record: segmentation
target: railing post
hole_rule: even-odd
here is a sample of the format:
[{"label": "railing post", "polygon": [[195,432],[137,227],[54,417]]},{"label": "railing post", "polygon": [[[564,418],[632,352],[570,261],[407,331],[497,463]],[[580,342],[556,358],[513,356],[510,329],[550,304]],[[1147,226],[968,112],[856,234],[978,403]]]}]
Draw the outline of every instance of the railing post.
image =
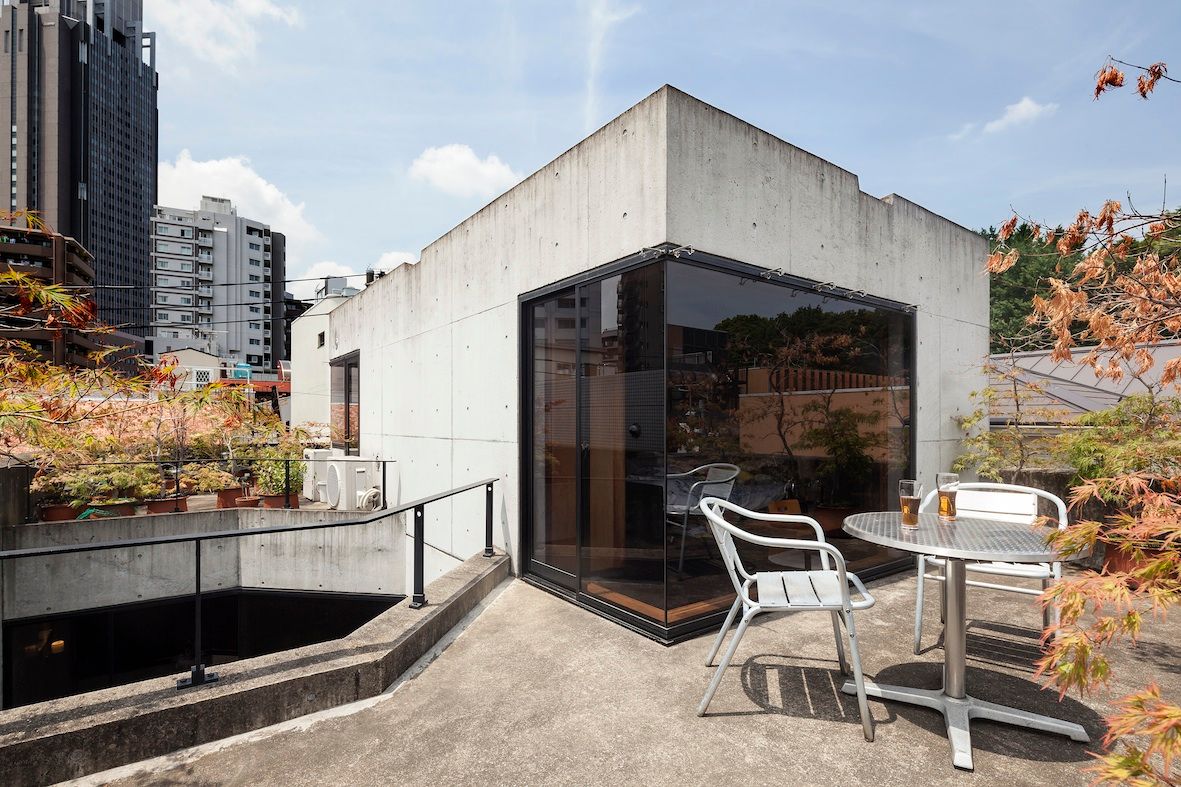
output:
[{"label": "railing post", "polygon": [[387,484],[387,473],[386,468],[387,462],[383,459],[381,462],[381,507],[384,511],[387,507],[386,486]]},{"label": "railing post", "polygon": [[179,460],[175,463],[174,484],[174,513],[179,513],[180,509],[181,479],[181,462]]},{"label": "railing post", "polygon": [[414,523],[413,588],[410,608],[416,609],[420,608],[426,604],[424,589],[424,548],[425,536],[424,505],[419,505],[414,508]]},{"label": "railing post", "polygon": [[34,521],[32,502],[32,496],[31,485],[35,477],[35,472],[31,465],[26,465],[25,502],[25,522],[29,523]]},{"label": "railing post", "polygon": [[290,508],[290,458],[285,459],[284,505],[283,505],[284,508]]},{"label": "railing post", "polygon": [[200,539],[194,539],[195,551],[195,567],[194,614],[195,623],[194,634],[194,663],[191,669],[191,676],[177,681],[177,690],[201,685],[218,680],[218,675],[213,672],[206,672],[202,659],[203,652],[202,641],[202,600],[200,579],[201,575],[201,543]]},{"label": "railing post", "polygon": [[489,482],[486,486],[486,513],[485,529],[486,541],[483,556],[489,558],[494,557],[493,540],[493,483]]}]

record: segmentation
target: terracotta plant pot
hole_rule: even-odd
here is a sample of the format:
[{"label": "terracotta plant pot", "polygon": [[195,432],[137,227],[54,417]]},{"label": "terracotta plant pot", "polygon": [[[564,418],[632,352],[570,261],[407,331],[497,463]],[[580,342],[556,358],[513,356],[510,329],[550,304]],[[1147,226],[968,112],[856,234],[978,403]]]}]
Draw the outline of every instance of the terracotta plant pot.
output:
[{"label": "terracotta plant pot", "polygon": [[217,499],[217,509],[226,509],[236,507],[236,499],[242,496],[242,491],[241,487],[233,487],[216,491]]},{"label": "terracotta plant pot", "polygon": [[106,512],[112,516],[121,517],[130,517],[135,515],[135,504],[130,502],[120,503],[96,503],[92,502],[88,507]]},{"label": "terracotta plant pot", "polygon": [[[1103,559],[1103,568],[1110,573],[1119,572],[1130,572],[1140,568],[1147,562],[1160,557],[1162,553],[1160,550],[1145,550],[1144,556],[1146,560],[1142,561],[1134,556],[1123,552],[1109,543],[1105,549]],[[1139,586],[1139,580],[1132,580],[1132,586]]]},{"label": "terracotta plant pot", "polygon": [[262,508],[279,509],[285,508],[296,509],[299,507],[299,496],[295,493],[291,493],[286,496],[282,494],[262,496]]},{"label": "terracotta plant pot", "polygon": [[235,498],[235,507],[242,508],[258,508],[261,498],[256,496],[240,497]]},{"label": "terracotta plant pot", "polygon": [[162,498],[145,501],[147,513],[154,514],[173,513],[177,511],[183,512],[187,511],[187,496],[173,498]]},{"label": "terracotta plant pot", "polygon": [[74,520],[81,513],[82,509],[63,503],[56,503],[52,504],[42,504],[39,508],[39,513],[40,521],[49,522]]}]

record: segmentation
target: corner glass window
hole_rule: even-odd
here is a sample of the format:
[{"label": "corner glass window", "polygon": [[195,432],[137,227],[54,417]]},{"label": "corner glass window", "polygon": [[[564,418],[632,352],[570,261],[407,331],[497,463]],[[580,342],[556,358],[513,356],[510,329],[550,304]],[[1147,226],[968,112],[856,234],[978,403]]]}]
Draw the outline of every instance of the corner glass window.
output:
[{"label": "corner glass window", "polygon": [[330,427],[332,447],[344,450],[347,455],[359,455],[359,414],[360,410],[359,391],[359,354],[355,354],[331,361]]}]

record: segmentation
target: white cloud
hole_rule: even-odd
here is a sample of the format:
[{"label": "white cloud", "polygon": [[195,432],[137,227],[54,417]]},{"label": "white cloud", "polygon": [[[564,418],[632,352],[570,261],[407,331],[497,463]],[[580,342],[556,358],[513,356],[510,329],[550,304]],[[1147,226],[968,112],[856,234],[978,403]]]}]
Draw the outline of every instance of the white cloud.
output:
[{"label": "white cloud", "polygon": [[418,260],[418,255],[411,252],[401,251],[389,251],[382,254],[372,268],[381,271],[388,271],[403,264],[415,264]]},{"label": "white cloud", "polygon": [[494,154],[481,160],[470,146],[462,144],[451,144],[443,146],[426,148],[410,165],[408,172],[411,178],[427,182],[438,190],[454,196],[467,197],[477,196],[486,198],[495,196],[521,180],[522,176],[512,170],[510,166]]},{"label": "white cloud", "polygon": [[[299,11],[285,2],[274,0],[152,0],[145,4],[145,20],[149,28],[157,30],[168,39],[173,48],[184,47],[193,58],[230,70],[241,62],[252,58],[256,51],[262,28],[278,23],[291,27],[303,24]],[[162,55],[158,61],[165,70],[175,63],[171,57]]]},{"label": "white cloud", "polygon": [[302,276],[302,266],[324,237],[305,215],[305,203],[296,203],[276,185],[267,180],[254,170],[248,158],[240,156],[202,161],[194,160],[186,148],[173,162],[163,161],[158,164],[158,200],[161,205],[191,210],[198,209],[202,195],[229,198],[241,216],[266,223],[274,230],[287,236],[287,279]]},{"label": "white cloud", "polygon": [[[364,278],[359,275],[364,271],[357,271],[351,266],[332,261],[318,261],[309,267],[297,278],[304,279],[322,279],[326,277],[339,276],[350,276],[346,280],[347,285],[361,289],[364,285]],[[300,299],[309,300],[313,298],[318,281],[295,281],[288,284],[287,290]]]},{"label": "white cloud", "polygon": [[598,81],[607,34],[613,26],[631,17],[640,10],[638,6],[627,8],[617,8],[611,0],[588,0],[585,6],[587,13],[587,71],[584,104],[584,126],[587,133],[593,131],[598,120]]},{"label": "white cloud", "polygon": [[1019,102],[1006,106],[1002,116],[985,124],[983,128],[983,133],[994,133],[1003,131],[1014,126],[1026,124],[1043,117],[1051,115],[1056,111],[1059,106],[1055,103],[1040,104],[1026,95]]}]

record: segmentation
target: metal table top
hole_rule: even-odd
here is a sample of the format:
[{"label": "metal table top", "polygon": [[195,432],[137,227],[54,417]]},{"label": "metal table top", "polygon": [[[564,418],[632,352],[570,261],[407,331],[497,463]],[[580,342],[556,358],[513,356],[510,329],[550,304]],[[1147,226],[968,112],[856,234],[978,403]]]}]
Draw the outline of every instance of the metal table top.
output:
[{"label": "metal table top", "polygon": [[868,542],[904,551],[947,558],[981,561],[997,561],[1021,563],[1052,562],[1059,559],[1057,553],[1045,541],[1050,528],[978,518],[959,517],[953,522],[942,522],[935,513],[920,513],[918,529],[902,529],[900,512],[869,512],[845,518],[843,530],[850,535]]}]

